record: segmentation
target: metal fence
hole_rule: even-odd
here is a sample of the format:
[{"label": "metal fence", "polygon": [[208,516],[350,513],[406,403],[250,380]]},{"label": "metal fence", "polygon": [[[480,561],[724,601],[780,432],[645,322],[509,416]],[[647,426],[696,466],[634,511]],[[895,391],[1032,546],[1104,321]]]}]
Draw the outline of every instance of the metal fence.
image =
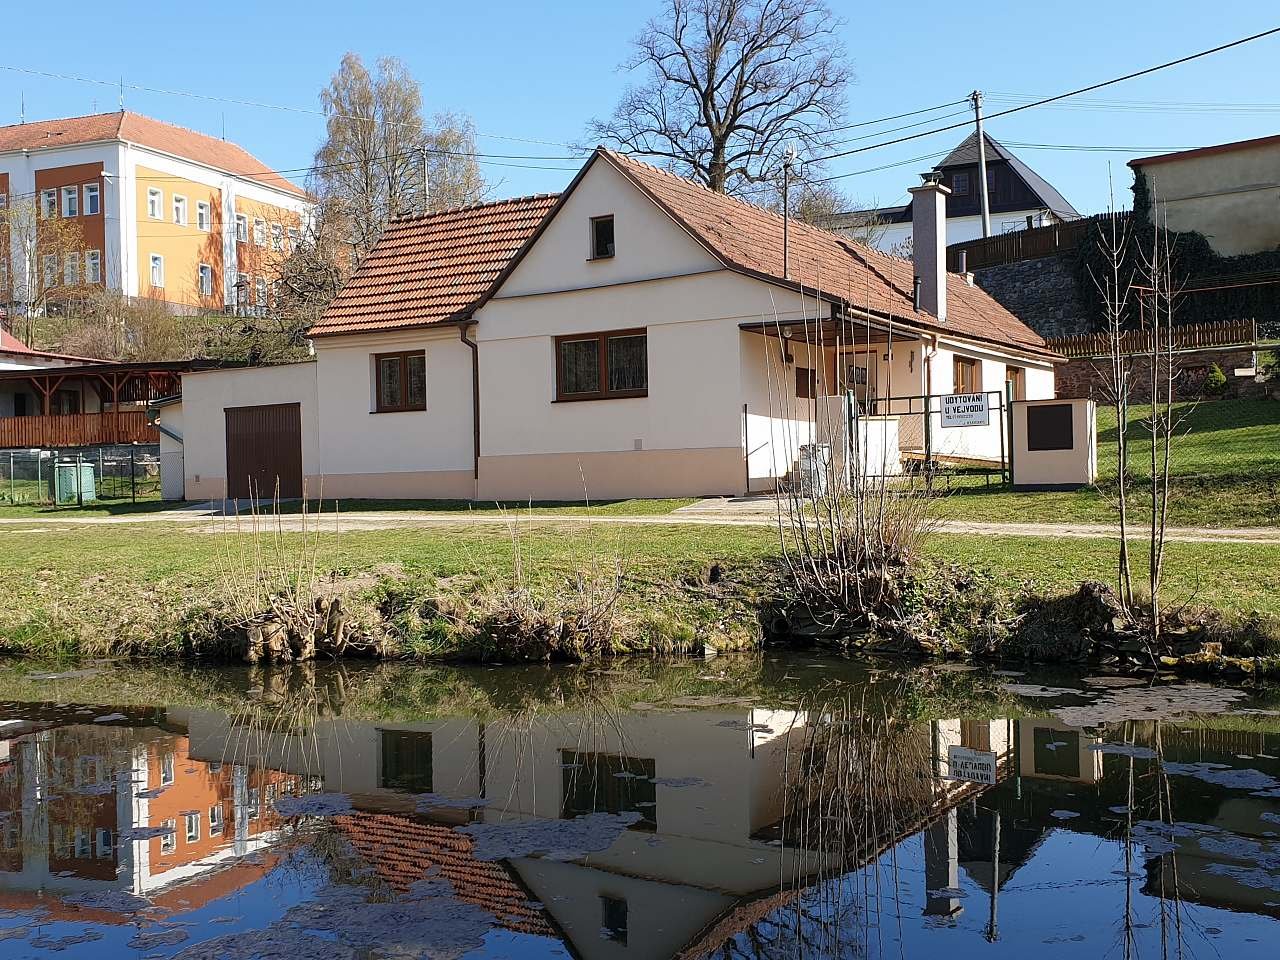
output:
[{"label": "metal fence", "polygon": [[121,445],[71,450],[36,449],[0,450],[0,505],[47,505],[73,508],[97,501],[133,502],[158,499],[161,495],[159,445]]}]

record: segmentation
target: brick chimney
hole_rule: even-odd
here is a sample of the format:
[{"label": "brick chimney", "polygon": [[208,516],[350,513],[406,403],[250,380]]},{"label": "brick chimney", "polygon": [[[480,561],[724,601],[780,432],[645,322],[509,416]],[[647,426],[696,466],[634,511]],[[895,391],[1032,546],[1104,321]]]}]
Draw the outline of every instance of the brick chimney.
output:
[{"label": "brick chimney", "polygon": [[941,174],[935,171],[922,174],[923,184],[909,189],[912,199],[912,232],[914,273],[920,289],[919,301],[921,308],[935,315],[940,321],[946,318],[946,285],[947,281],[946,258],[946,197],[952,192],[941,183]]}]

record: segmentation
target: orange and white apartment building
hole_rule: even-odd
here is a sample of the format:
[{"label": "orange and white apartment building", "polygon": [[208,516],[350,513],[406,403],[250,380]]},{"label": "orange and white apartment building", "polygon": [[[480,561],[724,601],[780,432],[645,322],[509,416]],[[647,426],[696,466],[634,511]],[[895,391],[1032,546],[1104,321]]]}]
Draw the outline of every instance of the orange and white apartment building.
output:
[{"label": "orange and white apartment building", "polygon": [[[300,239],[311,206],[307,193],[234,143],[128,111],[0,126],[0,197],[6,205],[35,201],[40,217],[75,218],[81,250],[40,267],[49,278],[55,275],[68,287],[101,285],[134,297],[160,299],[183,311],[266,307],[274,267]],[[16,253],[11,253],[10,271],[28,269]]]}]

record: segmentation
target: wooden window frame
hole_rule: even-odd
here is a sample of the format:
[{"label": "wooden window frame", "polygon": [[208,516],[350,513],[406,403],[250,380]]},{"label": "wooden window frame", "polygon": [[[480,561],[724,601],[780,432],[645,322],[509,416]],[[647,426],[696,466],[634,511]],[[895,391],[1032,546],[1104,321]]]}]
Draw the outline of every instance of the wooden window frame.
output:
[{"label": "wooden window frame", "polygon": [[[376,414],[410,412],[421,412],[426,410],[426,386],[424,381],[423,399],[421,405],[409,403],[408,376],[408,358],[417,356],[423,358],[425,379],[425,350],[409,350],[375,354],[373,358],[374,370],[374,408],[372,412]],[[394,406],[384,405],[382,401],[382,363],[388,360],[396,360],[400,363],[402,390],[402,404]]]},{"label": "wooden window frame", "polygon": [[[983,392],[982,385],[982,363],[980,359],[957,355],[953,355],[953,382],[952,395],[969,395]],[[961,389],[959,372],[962,365],[967,366],[973,370],[974,376],[974,382],[969,389]]]},{"label": "wooden window frame", "polygon": [[818,372],[816,368],[797,365],[795,369],[795,399],[810,400],[816,400],[818,396]]},{"label": "wooden window frame", "polygon": [[1012,383],[1014,385],[1012,395],[1009,399],[1016,400],[1026,400],[1026,368],[1013,364],[1006,364],[1006,373],[1005,380],[1006,384]]},{"label": "wooden window frame", "polygon": [[[569,402],[616,399],[641,398],[648,396],[647,341],[647,328],[624,329],[556,336],[554,340],[555,358],[555,402]],[[608,389],[608,340],[612,338],[642,336],[646,339],[646,387],[638,390],[618,390],[612,391]],[[595,392],[566,394],[563,388],[565,375],[562,348],[563,343],[596,340],[598,351],[599,389]]]},{"label": "wooden window frame", "polygon": [[[613,259],[616,255],[616,226],[615,219],[613,214],[590,217],[589,231],[590,253],[588,260],[592,261]],[[609,221],[614,232],[612,244],[613,252],[606,254],[597,254],[596,233],[596,224]]]}]

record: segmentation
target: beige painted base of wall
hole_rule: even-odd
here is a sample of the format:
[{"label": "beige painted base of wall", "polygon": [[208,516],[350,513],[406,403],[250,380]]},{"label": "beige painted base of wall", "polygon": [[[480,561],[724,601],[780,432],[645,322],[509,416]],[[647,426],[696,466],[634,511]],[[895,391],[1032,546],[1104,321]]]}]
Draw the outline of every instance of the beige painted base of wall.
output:
[{"label": "beige painted base of wall", "polygon": [[[476,487],[471,470],[458,471],[421,471],[315,476],[305,478],[305,490],[308,498],[341,499],[472,499]],[[198,482],[189,476],[186,481],[186,499],[190,501],[219,500],[224,498],[226,487],[225,478],[204,476]]]},{"label": "beige painted base of wall", "polygon": [[639,498],[691,497],[742,494],[745,482],[743,454],[739,447],[666,450],[650,450],[584,453],[481,456],[478,500],[541,500],[570,501]]}]

